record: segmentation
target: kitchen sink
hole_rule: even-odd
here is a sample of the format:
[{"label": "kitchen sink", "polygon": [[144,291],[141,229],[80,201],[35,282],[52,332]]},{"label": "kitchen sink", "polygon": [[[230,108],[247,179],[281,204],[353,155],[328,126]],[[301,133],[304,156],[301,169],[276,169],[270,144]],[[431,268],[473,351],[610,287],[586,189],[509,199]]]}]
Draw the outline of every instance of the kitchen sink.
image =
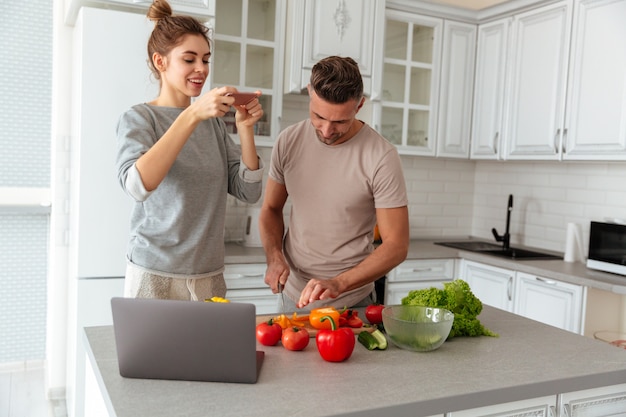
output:
[{"label": "kitchen sink", "polygon": [[517,260],[538,260],[561,259],[563,257],[547,253],[533,250],[511,247],[505,250],[501,245],[493,243],[480,241],[461,241],[459,242],[435,242],[435,244],[479,253]]}]

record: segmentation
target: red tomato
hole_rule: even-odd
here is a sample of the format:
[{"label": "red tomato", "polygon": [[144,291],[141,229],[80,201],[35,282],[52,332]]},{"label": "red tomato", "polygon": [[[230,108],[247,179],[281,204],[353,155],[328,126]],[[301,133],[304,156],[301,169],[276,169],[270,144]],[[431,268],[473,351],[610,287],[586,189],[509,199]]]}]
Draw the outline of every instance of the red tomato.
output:
[{"label": "red tomato", "polygon": [[279,324],[270,319],[269,321],[260,323],[256,326],[256,337],[258,341],[262,344],[266,346],[273,346],[277,344],[281,340],[282,334],[282,329]]},{"label": "red tomato", "polygon": [[283,331],[281,340],[283,345],[286,349],[294,351],[298,351],[302,350],[309,344],[309,340],[310,336],[307,330],[302,327],[293,326],[287,328]]},{"label": "red tomato", "polygon": [[382,324],[382,311],[386,306],[379,304],[374,304],[366,307],[365,314],[367,320],[372,324]]}]

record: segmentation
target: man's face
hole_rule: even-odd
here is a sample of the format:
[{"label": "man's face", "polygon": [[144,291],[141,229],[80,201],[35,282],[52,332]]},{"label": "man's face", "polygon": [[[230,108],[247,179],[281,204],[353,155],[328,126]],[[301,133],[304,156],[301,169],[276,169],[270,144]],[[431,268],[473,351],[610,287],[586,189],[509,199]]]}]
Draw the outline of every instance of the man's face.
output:
[{"label": "man's face", "polygon": [[352,137],[356,132],[355,127],[355,117],[363,104],[364,100],[351,100],[345,103],[339,104],[330,103],[320,98],[309,85],[309,90],[310,102],[309,106],[310,118],[313,126],[320,141],[328,145],[337,145],[346,141]]}]

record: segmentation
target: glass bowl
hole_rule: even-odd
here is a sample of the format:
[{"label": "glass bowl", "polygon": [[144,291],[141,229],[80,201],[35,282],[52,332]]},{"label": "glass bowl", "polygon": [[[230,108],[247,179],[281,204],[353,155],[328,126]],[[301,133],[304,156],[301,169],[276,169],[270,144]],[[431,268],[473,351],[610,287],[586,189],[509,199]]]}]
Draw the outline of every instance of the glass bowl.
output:
[{"label": "glass bowl", "polygon": [[450,332],[454,318],[454,314],[448,310],[439,308],[405,305],[386,306],[382,312],[383,324],[388,337],[394,345],[400,348],[412,351],[422,352],[431,351],[439,348],[446,340]]}]

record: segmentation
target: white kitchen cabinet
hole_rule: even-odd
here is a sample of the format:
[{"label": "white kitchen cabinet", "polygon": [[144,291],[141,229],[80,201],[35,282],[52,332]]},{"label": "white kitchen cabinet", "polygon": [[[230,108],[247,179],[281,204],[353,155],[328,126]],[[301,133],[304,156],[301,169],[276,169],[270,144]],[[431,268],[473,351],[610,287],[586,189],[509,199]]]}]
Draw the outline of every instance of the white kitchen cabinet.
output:
[{"label": "white kitchen cabinet", "polygon": [[582,334],[586,290],[585,287],[529,274],[517,271],[516,281],[514,313],[547,324],[572,332]]},{"label": "white kitchen cabinet", "polygon": [[471,159],[501,159],[501,142],[502,138],[506,72],[508,55],[508,41],[512,18],[505,18],[492,22],[479,25],[478,31],[476,69],[474,93],[470,155]]},{"label": "white kitchen cabinet", "polygon": [[561,142],[564,130],[563,122],[566,94],[567,66],[570,41],[572,9],[572,0],[565,0],[513,16],[509,69],[510,73],[506,110],[504,139],[506,144],[506,159],[560,159]]},{"label": "white kitchen cabinet", "polygon": [[575,2],[572,44],[570,59],[568,96],[565,119],[564,132],[563,159],[601,159],[622,160],[626,159],[626,48],[626,26],[624,22],[626,15],[626,0],[583,0]]},{"label": "white kitchen cabinet", "polygon": [[[214,49],[211,61],[210,81],[212,87],[233,86],[243,92],[252,92],[260,90],[262,94],[259,99],[264,111],[264,116],[255,125],[255,143],[259,146],[273,146],[273,139],[279,134],[282,103],[281,87],[283,76],[284,46],[284,22],[286,18],[286,4],[281,0],[216,0],[216,14],[214,36]],[[236,138],[235,111],[232,109],[224,118],[228,131]]]},{"label": "white kitchen cabinet", "polygon": [[437,149],[436,156],[443,157],[469,158],[471,123],[477,26],[473,24],[468,24],[446,20],[443,27],[443,47],[441,71],[441,81],[436,144]]},{"label": "white kitchen cabinet", "polygon": [[397,147],[400,153],[413,155],[434,156],[436,152],[437,123],[439,98],[442,34],[444,21],[441,19],[388,9],[386,13],[384,63],[381,100],[373,107],[375,124],[383,136]]},{"label": "white kitchen cabinet", "polygon": [[557,402],[557,397],[554,395],[529,399],[506,403],[447,413],[447,417],[530,417],[551,417],[556,416],[554,412]]},{"label": "white kitchen cabinet", "polygon": [[475,296],[479,298],[484,304],[511,312],[513,311],[514,303],[513,299],[515,287],[514,288],[515,271],[507,269],[467,260],[463,259],[461,263],[461,278],[467,282]]},{"label": "white kitchen cabinet", "polygon": [[373,101],[380,97],[380,59],[382,51],[385,9],[385,0],[289,0],[288,7],[285,70],[284,93],[299,93],[308,86],[312,66],[323,58],[334,55],[351,57],[358,63],[363,77],[364,91]]},{"label": "white kitchen cabinet", "polygon": [[605,387],[566,393],[561,394],[561,401],[562,405],[561,416],[574,417],[626,417],[626,384],[619,384]]},{"label": "white kitchen cabinet", "polygon": [[[152,1],[130,0],[65,0],[65,22],[70,25],[74,25],[78,15],[80,8],[85,6],[106,9],[110,8],[119,10],[145,14]],[[211,17],[215,15],[215,0],[168,0],[174,13],[192,15],[198,18],[207,20]]]},{"label": "white kitchen cabinet", "polygon": [[264,283],[265,272],[267,267],[266,264],[227,264],[223,273],[227,288],[226,298],[232,301],[251,303],[255,305],[257,314],[271,314],[277,312],[278,300],[279,295],[272,293],[271,289]]},{"label": "white kitchen cabinet", "polygon": [[456,276],[456,259],[420,259],[418,260],[407,260],[401,263],[388,274],[385,286],[385,304],[401,304],[401,300],[412,290],[428,288],[432,287],[443,288],[444,282],[448,282],[454,280]]}]

